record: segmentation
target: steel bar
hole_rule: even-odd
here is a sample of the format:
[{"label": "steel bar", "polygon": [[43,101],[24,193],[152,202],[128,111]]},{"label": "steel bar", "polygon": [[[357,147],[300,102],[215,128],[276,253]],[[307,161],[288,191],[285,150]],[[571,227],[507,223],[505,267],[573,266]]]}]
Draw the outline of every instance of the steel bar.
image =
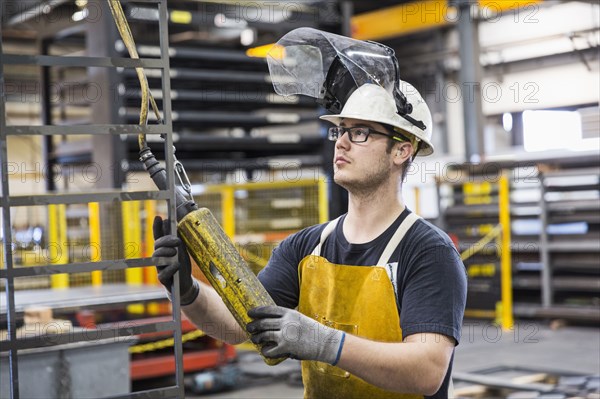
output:
[{"label": "steel bar", "polygon": [[146,399],[163,398],[179,398],[183,397],[181,393],[181,389],[177,386],[172,386],[170,387],[165,387],[142,391],[134,392],[129,394],[117,396],[104,397],[104,399]]},{"label": "steel bar", "polygon": [[18,24],[26,22],[32,19],[38,19],[42,16],[49,13],[55,8],[61,5],[69,2],[71,0],[48,0],[41,3],[37,4],[18,14],[12,16],[7,22],[6,26],[10,27]]},{"label": "steel bar", "polygon": [[6,126],[6,135],[95,135],[105,134],[106,135],[118,135],[125,134],[129,135],[148,134],[166,134],[167,128],[163,125],[149,125],[145,126],[122,124],[104,124],[102,125],[88,125],[66,126]]},{"label": "steel bar", "polygon": [[459,372],[454,371],[453,374],[453,380],[467,382],[497,388],[502,388],[526,391],[549,392],[553,390],[555,386],[548,384],[533,383],[529,384],[521,384],[508,381],[504,378],[495,377],[471,373]]},{"label": "steel bar", "polygon": [[541,224],[540,243],[539,247],[540,251],[540,259],[542,264],[541,277],[541,294],[542,306],[547,308],[551,306],[553,301],[552,276],[552,266],[550,262],[550,257],[549,238],[547,229],[548,227],[548,204],[545,198],[546,193],[545,178],[542,174],[540,177],[541,196],[540,194]]},{"label": "steel bar", "polygon": [[3,54],[4,64],[9,65],[26,65],[49,66],[91,67],[112,67],[135,68],[139,67],[148,68],[164,68],[163,61],[155,59],[136,59],[124,58],[102,57],[60,56],[34,55]]},{"label": "steel bar", "polygon": [[[214,102],[241,103],[275,104],[282,105],[301,105],[308,106],[314,109],[315,107],[314,102],[307,97],[297,96],[281,96],[273,93],[243,90],[226,90],[221,88],[212,90],[172,90],[170,94],[173,100],[182,101]],[[141,91],[126,91],[124,96],[127,98],[141,98]],[[159,92],[154,97],[158,100],[162,99],[162,95]]]},{"label": "steel bar", "polygon": [[[181,68],[172,68],[170,71],[170,76],[172,81],[176,81],[180,79],[206,80],[213,82],[217,81],[230,82],[261,83],[270,84],[271,81],[269,73],[248,71],[228,70],[201,70]],[[161,78],[160,70],[148,70],[146,74],[148,78]],[[126,69],[122,72],[125,77],[136,77],[136,72],[131,69]]]},{"label": "steel bar", "polygon": [[[74,309],[83,307],[100,308],[108,308],[114,305],[135,302],[160,301],[166,301],[166,296],[162,285],[140,285],[134,286],[121,283],[112,283],[99,286],[88,286],[72,287],[67,290],[43,289],[16,291],[15,296],[16,301],[15,310],[18,313],[22,313],[28,308],[32,306],[42,306],[54,309]],[[3,313],[6,309],[6,304],[0,300],[0,309]]]},{"label": "steel bar", "polygon": [[479,59],[480,55],[478,37],[478,22],[471,17],[471,9],[478,6],[470,0],[457,0],[459,11],[458,31],[460,39],[460,45],[459,49],[461,64],[459,72],[460,86],[463,92],[463,111],[465,130],[466,160],[478,163],[483,155],[483,117],[481,93],[480,89],[482,73]]},{"label": "steel bar", "polygon": [[[2,41],[2,11],[0,8],[0,55],[3,57],[0,60],[0,168],[1,190],[0,203],[2,207],[2,226],[3,264],[6,271],[13,271],[12,240],[12,228],[9,198],[10,199],[8,165],[7,144],[5,94],[4,59]],[[6,313],[8,334],[8,338],[10,342],[16,340],[16,322],[14,288],[14,278],[10,277],[6,279],[5,295],[8,308]],[[10,396],[11,399],[19,399],[18,353],[16,349],[11,348],[9,354]]]},{"label": "steel bar", "polygon": [[[250,113],[232,112],[208,111],[180,111],[173,114],[173,122],[193,122],[204,123],[208,125],[243,126],[256,127],[269,125],[292,124],[316,121],[316,113],[307,114],[303,113],[281,112],[270,112],[263,115],[259,115]],[[134,120],[136,117],[135,111],[125,109],[124,112],[128,120]]]},{"label": "steel bar", "polygon": [[516,316],[528,318],[558,318],[570,320],[579,320],[592,321],[596,323],[600,323],[600,311],[597,306],[575,306],[553,305],[549,307],[542,307],[538,305],[524,304],[515,304],[514,309],[514,313]]},{"label": "steel bar", "polygon": [[109,192],[66,194],[35,195],[29,196],[15,196],[10,198],[10,206],[36,206],[54,204],[76,204],[94,202],[128,201],[151,200],[164,200],[168,198],[169,194],[168,190],[160,191],[147,191],[125,192],[119,191]]},{"label": "steel bar", "polygon": [[72,331],[67,333],[57,334],[51,334],[25,338],[12,341],[2,341],[0,347],[0,352],[11,350],[19,350],[59,345],[85,341],[107,339],[115,339],[119,337],[126,337],[139,334],[172,331],[177,329],[178,325],[174,321],[158,322],[140,325],[129,325],[124,321],[122,327],[107,329],[81,329],[84,331]]},{"label": "steel bar", "polygon": [[[298,168],[318,167],[323,165],[323,159],[319,156],[302,156],[300,157],[291,157],[283,159],[269,158],[237,159],[238,160],[226,159],[196,160],[185,159],[183,162],[188,170],[195,171],[209,172],[222,171],[230,171],[242,169],[247,170],[285,170],[287,169],[294,170]],[[143,170],[143,165],[138,162],[131,162],[129,171],[139,171]]]},{"label": "steel bar", "polygon": [[[51,86],[51,76],[50,67],[46,66],[40,67],[41,105],[41,117],[42,125],[48,126],[53,125],[52,104],[50,98]],[[53,192],[56,188],[55,174],[53,166],[55,165],[50,156],[54,151],[54,138],[50,136],[46,136],[42,138],[43,148],[43,161],[46,169],[45,180],[47,192]],[[38,46],[40,54],[46,55],[49,51],[49,40],[45,39],[41,39]]]},{"label": "steel bar", "polygon": [[[324,138],[316,135],[283,134],[279,135],[272,135],[257,137],[241,137],[219,136],[200,133],[187,133],[185,134],[179,134],[178,139],[174,144],[184,146],[188,149],[193,149],[194,151],[211,152],[225,151],[230,152],[242,151],[246,152],[251,151],[264,151],[267,149],[276,153],[284,151],[304,151],[312,149],[316,151],[325,142]],[[135,139],[129,136],[126,140],[129,144],[133,144]]]},{"label": "steel bar", "polygon": [[122,270],[127,268],[131,268],[151,266],[155,264],[151,258],[133,258],[129,259],[110,260],[94,262],[80,262],[64,264],[50,264],[41,266],[23,267],[13,268],[12,270],[0,269],[0,278],[7,278],[11,276],[15,278],[34,276],[48,275],[64,273],[76,273],[89,272],[97,270]]},{"label": "steel bar", "polygon": [[[163,104],[163,117],[168,130],[165,143],[167,172],[169,189],[168,214],[170,218],[171,230],[173,233],[177,231],[177,226],[175,192],[175,181],[174,164],[175,158],[174,153],[172,123],[172,113],[170,75],[169,48],[168,19],[168,12],[166,0],[159,2],[159,41],[161,58],[164,62],[165,67],[163,71],[162,82]],[[182,336],[181,323],[179,273],[176,273],[173,280],[172,293],[172,308],[173,322],[177,327],[174,331],[174,343],[175,371],[176,385],[178,389],[178,396],[185,396],[183,361]]]},{"label": "steel bar", "polygon": [[[214,61],[237,62],[266,65],[266,60],[263,58],[250,57],[241,51],[214,49],[205,49],[178,47],[171,47],[167,50],[171,58],[184,58]],[[155,46],[139,45],[138,50],[140,56],[160,56],[160,47]],[[125,49],[123,42],[117,42],[117,48]]]}]

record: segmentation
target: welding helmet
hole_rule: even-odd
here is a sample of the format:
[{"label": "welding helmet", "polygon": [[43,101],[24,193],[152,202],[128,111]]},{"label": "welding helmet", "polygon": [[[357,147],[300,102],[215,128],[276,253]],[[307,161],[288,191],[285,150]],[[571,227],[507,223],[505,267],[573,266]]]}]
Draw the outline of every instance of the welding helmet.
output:
[{"label": "welding helmet", "polygon": [[427,136],[426,131],[431,132],[431,122],[427,126],[424,120],[415,118],[416,114],[412,114],[413,106],[401,89],[398,62],[392,49],[379,43],[368,41],[362,41],[310,28],[298,28],[284,35],[268,52],[267,59],[270,75],[276,93],[283,96],[296,95],[304,95],[312,97],[331,113],[340,114],[348,100],[356,89],[366,84],[377,85],[387,92],[394,102],[398,115],[421,132],[421,136]]}]

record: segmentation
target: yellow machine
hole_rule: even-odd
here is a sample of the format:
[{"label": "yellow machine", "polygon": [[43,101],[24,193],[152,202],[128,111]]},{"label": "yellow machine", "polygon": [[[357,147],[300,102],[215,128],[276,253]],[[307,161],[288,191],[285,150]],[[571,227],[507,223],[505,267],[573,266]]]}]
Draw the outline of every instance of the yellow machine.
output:
[{"label": "yellow machine", "polygon": [[[187,177],[187,196],[179,186],[175,190],[178,233],[187,247],[190,254],[231,312],[242,329],[246,332],[246,324],[251,321],[247,314],[248,310],[258,306],[276,305],[272,299],[238,252],[219,224],[208,209],[198,207],[191,198]],[[139,135],[140,159],[158,188],[165,191],[168,187],[166,171],[155,158],[148,146],[144,135]],[[132,35],[119,0],[110,0],[109,5],[121,36],[132,58],[139,58]],[[161,120],[157,105],[150,92],[146,76],[141,68],[135,68],[141,85],[142,99],[140,118],[140,125],[146,125],[150,103],[159,121]],[[285,358],[273,359],[263,358],[268,365],[279,364]],[[177,161],[176,170],[185,176],[183,166]]]}]

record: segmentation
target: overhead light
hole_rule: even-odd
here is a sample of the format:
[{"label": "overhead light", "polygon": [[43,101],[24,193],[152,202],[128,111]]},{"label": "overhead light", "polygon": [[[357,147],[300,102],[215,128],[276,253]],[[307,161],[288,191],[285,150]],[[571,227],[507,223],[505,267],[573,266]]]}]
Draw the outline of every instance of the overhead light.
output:
[{"label": "overhead light", "polygon": [[248,23],[246,20],[238,18],[228,18],[225,14],[219,13],[214,16],[214,26],[221,28],[232,28],[243,29],[247,27]]},{"label": "overhead light", "polygon": [[513,118],[511,113],[504,113],[502,119],[504,131],[508,132],[512,131],[513,125]]},{"label": "overhead light", "polygon": [[76,6],[80,8],[87,6],[88,2],[88,0],[76,0],[75,3]]},{"label": "overhead light", "polygon": [[277,45],[274,43],[270,43],[272,44],[268,44],[256,47],[251,48],[246,51],[246,55],[250,57],[265,58],[269,55],[270,56],[277,59],[284,59],[285,49],[283,46]]},{"label": "overhead light", "polygon": [[240,37],[240,41],[243,46],[248,46],[254,43],[255,39],[255,33],[253,29],[247,28],[241,32]]},{"label": "overhead light", "polygon": [[89,16],[89,10],[86,8],[84,8],[80,11],[75,12],[72,16],[72,20],[75,22],[78,22],[83,20]]}]

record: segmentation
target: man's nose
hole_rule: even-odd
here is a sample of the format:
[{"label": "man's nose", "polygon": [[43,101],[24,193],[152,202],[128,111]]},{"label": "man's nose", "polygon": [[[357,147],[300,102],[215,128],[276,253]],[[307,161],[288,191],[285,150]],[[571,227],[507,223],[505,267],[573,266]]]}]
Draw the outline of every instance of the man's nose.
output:
[{"label": "man's nose", "polygon": [[350,139],[350,135],[347,131],[343,131],[341,135],[338,138],[336,142],[336,148],[345,148],[343,149],[349,148],[351,142]]}]

